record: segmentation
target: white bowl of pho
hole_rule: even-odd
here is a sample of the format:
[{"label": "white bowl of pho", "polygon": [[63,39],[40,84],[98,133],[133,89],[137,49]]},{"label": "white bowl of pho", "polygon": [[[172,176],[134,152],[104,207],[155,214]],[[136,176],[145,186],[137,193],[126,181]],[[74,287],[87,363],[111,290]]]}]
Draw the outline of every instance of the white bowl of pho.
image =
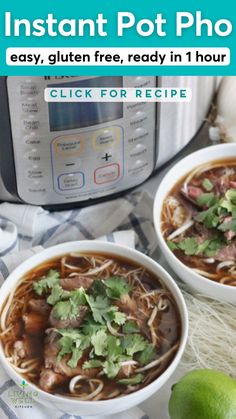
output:
[{"label": "white bowl of pho", "polygon": [[1,332],[0,358],[8,374],[18,384],[25,380],[37,401],[67,413],[85,416],[96,416],[112,414],[126,410],[142,402],[158,390],[167,380],[178,365],[186,343],[187,335],[187,315],[186,308],[182,295],[177,286],[168,273],[152,259],[135,250],[114,244],[91,241],[82,241],[63,244],[47,249],[27,260],[14,271],[7,279],[0,290]]},{"label": "white bowl of pho", "polygon": [[156,194],[154,206],[154,223],[160,247],[170,265],[180,278],[186,282],[192,289],[220,300],[236,303],[236,144],[223,144],[205,148],[191,154],[186,157],[173,166],[163,179]]}]

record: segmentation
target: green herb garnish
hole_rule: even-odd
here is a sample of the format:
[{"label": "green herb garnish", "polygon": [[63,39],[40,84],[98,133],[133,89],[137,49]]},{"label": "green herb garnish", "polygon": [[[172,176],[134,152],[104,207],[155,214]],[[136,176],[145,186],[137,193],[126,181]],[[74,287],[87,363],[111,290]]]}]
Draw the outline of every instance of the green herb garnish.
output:
[{"label": "green herb garnish", "polygon": [[49,270],[49,271],[46,276],[45,276],[41,279],[33,284],[33,288],[35,292],[39,295],[41,295],[45,292],[47,292],[51,289],[56,285],[59,285],[59,281],[60,277],[59,272],[55,270]]},{"label": "green herb garnish", "polygon": [[140,373],[132,377],[118,380],[119,385],[120,384],[127,385],[133,385],[138,384],[142,382],[144,378],[144,375]]},{"label": "green herb garnish", "polygon": [[208,192],[210,192],[214,187],[213,183],[207,178],[205,178],[202,183],[203,188]]}]

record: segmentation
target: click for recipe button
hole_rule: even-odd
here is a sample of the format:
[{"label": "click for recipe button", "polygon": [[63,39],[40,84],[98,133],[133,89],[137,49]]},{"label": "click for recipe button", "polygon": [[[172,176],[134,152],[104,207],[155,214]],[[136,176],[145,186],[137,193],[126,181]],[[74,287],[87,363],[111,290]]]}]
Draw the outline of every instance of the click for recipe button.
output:
[{"label": "click for recipe button", "polygon": [[96,169],[94,173],[94,182],[97,184],[103,184],[115,181],[116,180],[120,177],[120,165],[117,163],[113,163],[115,164],[111,164],[104,166],[102,166]]}]

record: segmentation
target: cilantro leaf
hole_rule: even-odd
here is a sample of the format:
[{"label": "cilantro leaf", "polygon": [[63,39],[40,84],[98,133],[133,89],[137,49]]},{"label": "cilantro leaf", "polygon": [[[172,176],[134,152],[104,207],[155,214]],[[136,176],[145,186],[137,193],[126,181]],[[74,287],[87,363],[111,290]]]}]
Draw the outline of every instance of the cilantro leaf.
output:
[{"label": "cilantro leaf", "polygon": [[226,199],[230,201],[235,205],[236,205],[236,190],[234,189],[229,189],[225,194]]},{"label": "cilantro leaf", "polygon": [[191,237],[185,239],[178,244],[178,248],[182,250],[187,255],[194,255],[197,253],[198,249],[198,244],[195,238]]},{"label": "cilantro leaf", "polygon": [[175,243],[169,240],[168,239],[167,244],[171,251],[177,250],[178,249],[178,245]]},{"label": "cilantro leaf", "polygon": [[152,344],[147,344],[143,351],[139,353],[136,357],[137,361],[142,365],[146,365],[152,361],[156,356],[156,351]]},{"label": "cilantro leaf", "polygon": [[121,362],[115,362],[109,359],[107,359],[103,364],[103,370],[107,377],[111,379],[115,377],[118,373],[121,367]]},{"label": "cilantro leaf", "polygon": [[95,299],[94,297],[90,295],[86,295],[86,299],[88,304],[89,304],[94,320],[99,323],[104,324],[104,317],[109,310],[109,301],[106,297],[98,296]]},{"label": "cilantro leaf", "polygon": [[73,344],[73,340],[68,336],[62,336],[59,340],[60,350],[57,356],[59,360],[63,358],[64,355],[69,354],[72,352]]},{"label": "cilantro leaf", "polygon": [[52,270],[49,270],[46,276],[45,276],[41,279],[33,284],[33,288],[35,292],[39,295],[41,295],[45,292],[46,292],[54,286],[58,284],[59,284],[60,275],[58,271],[54,270],[50,269]]},{"label": "cilantro leaf", "polygon": [[111,360],[117,360],[122,354],[123,350],[122,348],[120,339],[114,336],[110,335],[107,338],[107,358]]},{"label": "cilantro leaf", "polygon": [[71,299],[64,301],[60,301],[55,304],[53,310],[53,315],[57,318],[63,320],[74,319],[78,316],[79,310],[79,308],[77,304]]},{"label": "cilantro leaf", "polygon": [[93,345],[95,353],[98,356],[106,356],[107,344],[107,333],[103,330],[99,330],[96,334],[92,335],[91,340],[92,345]]},{"label": "cilantro leaf", "polygon": [[132,377],[118,380],[119,385],[120,384],[127,385],[133,385],[138,384],[142,382],[144,378],[144,375],[140,373]]},{"label": "cilantro leaf", "polygon": [[206,239],[208,240],[206,240],[199,244],[198,245],[197,253],[195,254],[200,254],[204,253],[209,246],[210,242],[210,240]]},{"label": "cilantro leaf", "polygon": [[106,326],[95,322],[92,316],[88,315],[90,316],[87,316],[82,325],[81,328],[83,332],[83,334],[87,335],[90,337],[94,334],[96,334],[99,330],[103,330],[106,331]]},{"label": "cilantro leaf", "polygon": [[62,336],[59,340],[60,350],[58,354],[58,358],[61,359],[63,356],[71,353],[72,355],[70,359],[66,364],[72,368],[76,368],[78,361],[81,357],[83,355],[83,351],[91,345],[90,340],[87,336],[85,336],[77,329],[60,329],[56,331]]},{"label": "cilantro leaf", "polygon": [[106,290],[107,296],[112,299],[120,299],[122,295],[128,294],[132,289],[132,286],[128,284],[126,280],[120,277],[111,277],[107,279],[103,281],[103,282],[107,289]]},{"label": "cilantro leaf", "polygon": [[127,320],[129,321],[126,321],[122,328],[122,332],[125,333],[130,334],[135,333],[139,331],[139,327],[138,327],[136,322],[131,320]]},{"label": "cilantro leaf", "polygon": [[217,226],[219,222],[219,218],[217,214],[218,208],[218,204],[215,205],[204,211],[198,213],[194,218],[197,221],[204,224],[207,228],[212,228],[217,227]]},{"label": "cilantro leaf", "polygon": [[69,337],[73,342],[76,341],[81,340],[81,336],[82,336],[79,330],[77,329],[69,328],[67,329],[57,329],[57,331],[61,336],[65,337]]},{"label": "cilantro leaf", "polygon": [[213,192],[207,192],[209,193],[204,193],[198,196],[197,199],[197,204],[202,207],[203,207],[207,206],[208,208],[216,204],[218,200],[218,199]]},{"label": "cilantro leaf", "polygon": [[122,325],[124,324],[126,320],[126,316],[125,313],[117,311],[114,311],[114,316],[113,321],[118,325]]},{"label": "cilantro leaf", "polygon": [[97,359],[92,359],[88,361],[86,361],[84,362],[82,368],[85,369],[97,368],[102,366],[103,364],[101,360]]},{"label": "cilantro leaf", "polygon": [[70,295],[70,292],[68,291],[63,290],[63,288],[58,284],[57,284],[53,286],[51,290],[51,293],[47,299],[47,302],[51,305],[55,305],[56,303]]},{"label": "cilantro leaf", "polygon": [[213,183],[207,178],[205,178],[202,183],[203,188],[208,192],[212,190],[214,187]]},{"label": "cilantro leaf", "polygon": [[74,290],[72,290],[69,294],[69,295],[74,304],[78,305],[78,306],[86,304],[86,293],[84,288],[82,287],[79,288]]},{"label": "cilantro leaf", "polygon": [[225,231],[231,230],[235,232],[236,232],[236,219],[232,219],[232,220],[227,222],[223,222],[219,227],[218,225],[218,230],[222,231],[223,232],[227,232]]},{"label": "cilantro leaf", "polygon": [[123,339],[121,340],[123,349],[128,354],[126,355],[132,356],[137,352],[143,351],[145,348],[147,344],[147,340],[142,336],[138,334],[134,334],[130,335],[127,335],[121,338]]},{"label": "cilantro leaf", "polygon": [[72,356],[68,362],[67,363],[68,366],[73,369],[74,368],[76,368],[79,360],[81,357],[83,353],[84,352],[80,349],[76,347],[74,347],[72,352]]},{"label": "cilantro leaf", "polygon": [[225,209],[229,212],[227,213],[232,213],[236,211],[236,205],[235,205],[230,201],[226,199],[223,199],[220,204],[220,207]]},{"label": "cilantro leaf", "polygon": [[212,257],[220,250],[222,246],[222,242],[218,239],[212,239],[209,244],[205,250],[204,253],[204,255],[208,257]]},{"label": "cilantro leaf", "polygon": [[98,279],[95,279],[93,283],[90,288],[91,293],[93,296],[97,296],[99,295],[105,297],[106,297],[106,289],[104,284],[102,280]]}]

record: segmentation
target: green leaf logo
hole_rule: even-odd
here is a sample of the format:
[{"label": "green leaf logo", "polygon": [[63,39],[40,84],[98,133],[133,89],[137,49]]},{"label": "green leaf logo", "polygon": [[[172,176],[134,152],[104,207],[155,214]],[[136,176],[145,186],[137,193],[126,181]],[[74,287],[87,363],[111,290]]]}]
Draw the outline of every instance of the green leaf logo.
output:
[{"label": "green leaf logo", "polygon": [[21,384],[20,385],[23,389],[24,390],[28,385],[25,380],[22,380]]}]

